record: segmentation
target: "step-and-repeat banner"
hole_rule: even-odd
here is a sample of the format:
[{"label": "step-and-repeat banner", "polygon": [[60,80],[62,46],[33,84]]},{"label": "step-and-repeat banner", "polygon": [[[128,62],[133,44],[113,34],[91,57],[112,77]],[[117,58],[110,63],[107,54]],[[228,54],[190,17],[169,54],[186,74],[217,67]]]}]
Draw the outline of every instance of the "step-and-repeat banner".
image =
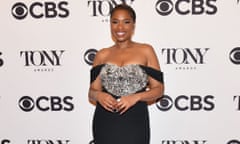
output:
[{"label": "step-and-repeat banner", "polygon": [[[113,44],[110,33],[109,20],[109,12],[115,5],[120,3],[124,0],[1,0],[0,11],[0,144],[92,144],[92,118],[94,110],[94,106],[88,102],[89,72],[94,56],[99,49],[107,47]],[[240,0],[126,0],[124,1],[130,5],[136,10],[137,16],[136,30],[134,36],[135,41],[151,44],[157,53],[162,69],[165,75],[165,90],[163,98],[149,106],[151,127],[151,144],[240,144],[239,126],[240,114],[240,18]]]}]

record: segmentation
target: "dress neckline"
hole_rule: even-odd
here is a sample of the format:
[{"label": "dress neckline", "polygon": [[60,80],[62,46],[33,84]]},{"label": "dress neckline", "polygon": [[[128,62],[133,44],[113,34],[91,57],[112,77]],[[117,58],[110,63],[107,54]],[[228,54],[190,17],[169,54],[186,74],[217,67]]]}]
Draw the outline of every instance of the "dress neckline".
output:
[{"label": "dress neckline", "polygon": [[120,68],[126,67],[134,65],[134,66],[138,65],[136,66],[143,66],[145,65],[132,63],[122,65],[122,66],[117,65],[119,64],[110,63],[112,62],[108,62],[102,65],[110,65]]},{"label": "dress neckline", "polygon": [[145,72],[153,78],[157,80],[158,81],[163,83],[163,72],[160,70],[156,69],[152,67],[147,66],[140,64],[126,64],[122,66],[118,66],[118,65],[111,63],[107,62],[109,63],[104,63],[97,65],[93,66],[90,71],[91,71],[91,84],[94,81],[99,74],[102,68],[107,65],[113,65],[117,67],[119,67],[120,70],[121,67],[125,67],[131,65],[137,65],[143,69],[144,71],[145,69]]},{"label": "dress neckline", "polygon": [[116,67],[121,68],[133,65],[137,65],[143,68],[151,69],[155,71],[160,71],[162,70],[158,70],[152,67],[141,64],[137,64],[131,63],[133,64],[129,63],[131,64],[125,64],[121,66],[118,65],[110,62],[106,62],[106,63],[99,64],[92,67],[91,69],[94,70],[92,69],[97,69],[102,67],[106,65],[112,65]]}]

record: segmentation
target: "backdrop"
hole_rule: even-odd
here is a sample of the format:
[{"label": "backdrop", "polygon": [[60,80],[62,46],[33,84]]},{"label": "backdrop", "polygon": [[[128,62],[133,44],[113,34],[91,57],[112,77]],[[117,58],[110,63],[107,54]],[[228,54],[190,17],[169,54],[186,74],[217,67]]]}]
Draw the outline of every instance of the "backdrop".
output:
[{"label": "backdrop", "polygon": [[[1,0],[0,9],[0,134],[0,144],[91,144],[92,136],[91,126],[94,106],[88,102],[89,73],[94,56],[99,49],[111,46],[112,42],[109,28],[109,12],[116,4],[120,4],[123,0]],[[136,10],[137,20],[134,41],[151,44],[154,48],[160,61],[161,69],[165,75],[165,88],[164,97],[156,103],[149,106],[151,127],[151,144],[240,144],[239,128],[240,110],[240,80],[239,76],[240,70],[240,18],[240,0],[124,0]]]}]

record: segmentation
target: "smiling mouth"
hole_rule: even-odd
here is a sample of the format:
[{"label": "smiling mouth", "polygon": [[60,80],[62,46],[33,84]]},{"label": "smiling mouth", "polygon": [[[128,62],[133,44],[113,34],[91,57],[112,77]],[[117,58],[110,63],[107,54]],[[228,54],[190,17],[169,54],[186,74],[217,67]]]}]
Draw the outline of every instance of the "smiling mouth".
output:
[{"label": "smiling mouth", "polygon": [[117,36],[122,36],[126,34],[126,32],[116,32]]}]

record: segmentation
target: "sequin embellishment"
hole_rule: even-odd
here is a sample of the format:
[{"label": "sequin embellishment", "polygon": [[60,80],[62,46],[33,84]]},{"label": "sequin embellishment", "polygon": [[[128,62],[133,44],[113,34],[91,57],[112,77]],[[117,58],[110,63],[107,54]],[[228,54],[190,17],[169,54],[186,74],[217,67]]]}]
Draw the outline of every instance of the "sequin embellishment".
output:
[{"label": "sequin embellishment", "polygon": [[148,80],[146,72],[137,64],[131,64],[120,67],[114,64],[106,64],[102,69],[100,75],[101,80],[103,88],[108,92],[116,96],[123,96],[135,93],[140,90],[141,90],[147,86]]}]

